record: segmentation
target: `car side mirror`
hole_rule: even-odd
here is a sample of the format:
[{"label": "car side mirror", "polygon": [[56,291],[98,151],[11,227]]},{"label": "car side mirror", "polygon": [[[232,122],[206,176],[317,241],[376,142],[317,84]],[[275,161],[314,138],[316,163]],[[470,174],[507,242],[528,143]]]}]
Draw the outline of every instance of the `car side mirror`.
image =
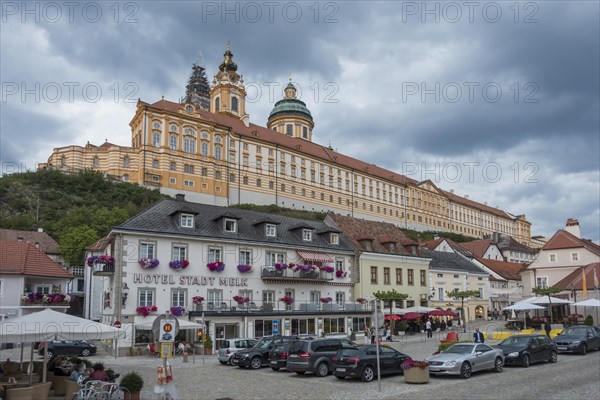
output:
[{"label": "car side mirror", "polygon": [[483,352],[479,351],[478,351],[474,354],[477,356],[479,356],[483,354]]}]

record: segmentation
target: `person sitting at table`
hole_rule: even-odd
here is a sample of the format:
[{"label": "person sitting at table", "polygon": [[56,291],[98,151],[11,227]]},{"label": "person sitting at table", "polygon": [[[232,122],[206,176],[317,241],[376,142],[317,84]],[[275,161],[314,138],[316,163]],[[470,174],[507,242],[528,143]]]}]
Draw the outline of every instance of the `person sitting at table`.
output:
[{"label": "person sitting at table", "polygon": [[85,374],[86,368],[85,364],[82,360],[78,359],[70,375],[70,379],[76,382],[79,382],[83,380],[82,378]]},{"label": "person sitting at table", "polygon": [[101,363],[97,363],[93,365],[93,371],[91,375],[85,380],[87,381],[96,380],[105,381],[109,381],[109,379],[108,375],[104,370],[104,365]]},{"label": "person sitting at table", "polygon": [[56,376],[69,376],[70,374],[69,370],[65,368],[65,364],[66,360],[61,356],[57,356],[53,358],[52,358],[48,364],[48,371],[54,372],[55,377]]}]

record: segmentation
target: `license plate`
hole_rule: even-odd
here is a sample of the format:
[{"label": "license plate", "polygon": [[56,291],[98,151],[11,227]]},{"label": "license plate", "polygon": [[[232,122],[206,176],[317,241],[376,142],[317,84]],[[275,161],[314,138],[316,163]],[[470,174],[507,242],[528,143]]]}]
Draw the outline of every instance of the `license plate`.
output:
[{"label": "license plate", "polygon": [[289,355],[288,358],[296,358],[299,356],[295,354],[291,354],[293,355]]},{"label": "license plate", "polygon": [[344,368],[336,368],[336,372],[346,372],[346,369]]},{"label": "license plate", "polygon": [[558,345],[557,350],[567,350],[567,347],[563,346],[559,346]]},{"label": "license plate", "polygon": [[439,368],[435,368],[429,367],[429,371],[431,371],[436,372],[440,370]]},{"label": "license plate", "polygon": [[271,361],[272,366],[273,365],[276,365],[277,363],[277,361]]}]

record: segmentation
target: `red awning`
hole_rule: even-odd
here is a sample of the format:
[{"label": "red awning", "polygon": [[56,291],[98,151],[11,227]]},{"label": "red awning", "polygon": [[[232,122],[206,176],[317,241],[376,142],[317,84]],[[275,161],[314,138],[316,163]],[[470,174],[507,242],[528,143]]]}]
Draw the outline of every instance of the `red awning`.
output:
[{"label": "red awning", "polygon": [[297,251],[298,255],[303,259],[308,261],[329,262],[333,262],[333,259],[326,254],[324,253],[317,252],[301,251]]}]

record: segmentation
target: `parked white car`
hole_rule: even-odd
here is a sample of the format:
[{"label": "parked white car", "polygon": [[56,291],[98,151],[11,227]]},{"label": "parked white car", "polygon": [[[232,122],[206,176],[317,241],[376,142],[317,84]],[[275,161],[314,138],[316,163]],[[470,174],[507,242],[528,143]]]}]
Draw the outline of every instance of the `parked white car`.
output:
[{"label": "parked white car", "polygon": [[220,347],[218,350],[218,359],[221,364],[227,364],[232,365],[232,356],[237,352],[243,349],[250,348],[254,346],[259,341],[251,338],[232,338],[230,339],[226,339],[220,340]]},{"label": "parked white car", "polygon": [[449,347],[441,353],[429,357],[425,360],[430,364],[429,369],[430,374],[435,375],[458,375],[464,379],[469,378],[473,372],[488,370],[494,371],[499,373],[503,371],[504,361],[505,358],[502,349],[495,349],[485,344],[473,343],[456,343]]}]

